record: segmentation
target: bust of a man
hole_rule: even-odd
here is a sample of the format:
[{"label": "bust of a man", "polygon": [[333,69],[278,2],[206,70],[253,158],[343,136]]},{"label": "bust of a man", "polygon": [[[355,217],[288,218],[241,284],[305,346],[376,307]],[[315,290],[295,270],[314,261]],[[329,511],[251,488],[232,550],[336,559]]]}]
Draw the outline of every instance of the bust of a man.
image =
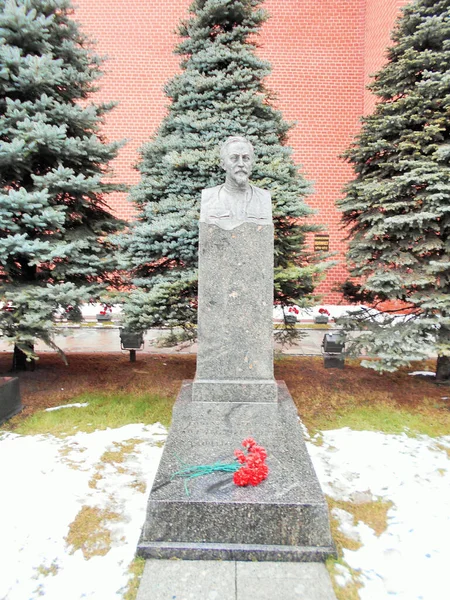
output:
[{"label": "bust of a man", "polygon": [[250,184],[249,180],[254,162],[254,151],[252,145],[245,137],[230,137],[222,144],[220,153],[221,165],[226,173],[225,184],[202,190],[202,195],[200,221],[217,226],[226,230],[231,230],[245,222],[254,223],[260,225],[267,225],[272,223],[272,216],[271,197],[268,191],[257,187]]}]

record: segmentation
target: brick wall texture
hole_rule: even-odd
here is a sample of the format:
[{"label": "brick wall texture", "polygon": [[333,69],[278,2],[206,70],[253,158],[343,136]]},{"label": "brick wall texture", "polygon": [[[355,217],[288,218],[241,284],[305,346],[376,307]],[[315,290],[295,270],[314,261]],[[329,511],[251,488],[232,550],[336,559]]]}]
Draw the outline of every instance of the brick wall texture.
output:
[{"label": "brick wall texture", "polygon": [[[335,200],[341,197],[343,185],[352,178],[352,170],[340,157],[359,130],[361,116],[373,110],[375,99],[365,86],[386,60],[386,49],[390,42],[390,32],[405,0],[265,0],[264,5],[272,17],[263,25],[258,52],[271,63],[273,71],[266,84],[276,95],[276,104],[287,121],[295,121],[296,125],[290,132],[289,143],[294,148],[294,158],[306,178],[312,182],[314,191],[306,202],[317,211],[314,221],[324,225],[330,237],[330,250],[337,253],[338,265],[331,270],[319,289],[325,303],[338,302],[341,296],[332,289],[346,278],[345,260],[345,233],[340,226],[340,214],[335,207]],[[177,40],[175,29],[180,20],[187,17],[190,0],[76,0],[76,18],[90,37],[95,40],[97,53],[107,56],[99,90],[95,95],[95,101],[117,101],[119,106],[107,116],[103,131],[108,140],[126,139],[127,143],[113,164],[115,180],[131,184],[138,182],[139,174],[133,167],[139,159],[138,149],[153,135],[166,112],[169,100],[164,95],[164,85],[179,69],[179,58],[172,53]],[[125,194],[110,195],[109,203],[114,212],[122,218],[133,218],[133,208]]]}]

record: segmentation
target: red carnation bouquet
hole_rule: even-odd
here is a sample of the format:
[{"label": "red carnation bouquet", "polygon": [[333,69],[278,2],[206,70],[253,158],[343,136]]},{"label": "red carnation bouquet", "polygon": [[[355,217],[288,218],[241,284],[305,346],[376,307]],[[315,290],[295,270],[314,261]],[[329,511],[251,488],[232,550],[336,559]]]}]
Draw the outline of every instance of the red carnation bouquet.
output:
[{"label": "red carnation bouquet", "polygon": [[247,451],[247,453],[239,449],[235,450],[234,454],[239,464],[243,465],[233,474],[233,480],[236,485],[243,486],[251,485],[256,486],[267,478],[269,470],[265,462],[267,455],[266,450],[261,446],[257,445],[253,438],[248,438],[242,441],[242,445]]},{"label": "red carnation bouquet", "polygon": [[219,472],[226,472],[233,473],[233,480],[236,485],[241,486],[245,486],[249,485],[256,486],[267,478],[269,471],[268,467],[265,462],[267,455],[266,450],[261,446],[259,446],[253,438],[245,438],[242,443],[243,449],[238,449],[234,451],[235,459],[233,463],[217,462],[213,464],[205,465],[187,466],[173,474],[171,478],[180,477],[185,478],[185,486],[186,494],[189,495],[189,490],[187,486],[187,481],[197,477]]}]

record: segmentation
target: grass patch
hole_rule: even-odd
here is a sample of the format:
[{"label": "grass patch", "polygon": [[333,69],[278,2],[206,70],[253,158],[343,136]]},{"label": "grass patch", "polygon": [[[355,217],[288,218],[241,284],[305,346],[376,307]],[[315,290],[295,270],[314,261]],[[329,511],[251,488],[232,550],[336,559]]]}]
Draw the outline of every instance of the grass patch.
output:
[{"label": "grass patch", "polygon": [[[353,524],[355,525],[359,522],[363,522],[367,525],[379,536],[387,529],[387,513],[394,503],[381,500],[369,502],[352,502],[337,500],[326,496],[330,513],[330,525],[333,539],[336,545],[338,559],[328,559],[326,565],[331,577],[334,591],[338,600],[360,600],[358,591],[362,586],[359,576],[359,572],[351,568],[344,559],[344,549],[355,551],[362,547],[360,542],[345,535],[340,528],[340,521],[333,512],[334,508],[342,509],[353,516]],[[344,585],[340,585],[338,576],[342,576],[342,571],[346,571],[349,575],[349,581]]]},{"label": "grass patch", "polygon": [[132,453],[135,449],[137,445],[141,444],[144,440],[135,439],[131,439],[120,443],[116,442],[115,441],[113,445],[115,449],[111,450],[105,452],[99,460],[103,463],[112,463],[116,465],[122,463],[126,460],[128,455]]},{"label": "grass patch", "polygon": [[410,436],[415,436],[421,434],[436,437],[448,434],[450,427],[450,418],[445,418],[437,422],[434,414],[430,414],[424,411],[413,412],[390,405],[381,404],[368,406],[362,406],[356,404],[352,407],[348,406],[343,409],[337,409],[333,414],[322,417],[318,414],[314,424],[314,430],[336,429],[346,427],[358,431],[378,431],[390,434],[396,434],[405,433]]},{"label": "grass patch", "polygon": [[135,600],[139,587],[142,576],[144,571],[145,565],[145,558],[140,557],[136,557],[131,563],[129,568],[130,578],[126,589],[123,596],[123,600]]},{"label": "grass patch", "polygon": [[[330,575],[332,584],[337,600],[360,600],[360,598],[358,590],[364,587],[360,580],[358,571],[353,569],[342,559],[334,560],[336,559],[328,559],[326,562],[326,566]],[[350,573],[351,579],[347,584],[343,586],[339,585],[336,581],[337,576],[341,574],[339,567],[342,567]]]},{"label": "grass patch", "polygon": [[117,473],[128,474],[137,477],[128,485],[140,493],[145,493],[147,488],[146,481],[139,479],[137,474],[129,470],[125,464],[128,456],[134,452],[137,446],[144,441],[141,439],[130,439],[120,443],[118,442],[113,442],[113,449],[105,451],[101,457],[94,473],[88,483],[90,489],[98,489],[98,484],[106,477],[105,472],[105,465],[108,464],[115,469]]},{"label": "grass patch", "polygon": [[[343,551],[346,549],[355,551],[362,547],[360,542],[347,536],[341,531],[339,519],[332,513],[332,509],[337,507],[336,501],[327,496],[326,498],[329,506],[330,526],[332,537],[336,547],[338,558],[327,558],[326,566],[330,575],[334,591],[338,600],[359,600],[359,595],[358,591],[362,586],[358,573],[347,564],[343,557]],[[347,571],[350,575],[350,580],[343,586],[339,584],[337,578],[341,573],[342,569]]]},{"label": "grass patch", "polygon": [[371,528],[378,537],[386,530],[388,525],[387,520],[387,514],[393,503],[389,501],[378,500],[370,502],[351,502],[333,499],[328,497],[327,499],[330,509],[335,508],[340,508],[353,515],[353,521],[355,526],[358,522],[363,522]]},{"label": "grass patch", "polygon": [[88,403],[87,407],[78,407],[66,408],[50,412],[40,411],[33,414],[27,419],[23,421],[19,421],[14,431],[21,434],[40,434],[51,433],[56,436],[72,435],[76,431],[91,432],[108,428],[116,428],[131,423],[152,423],[159,422],[168,427],[170,423],[173,404],[173,400],[149,394],[86,393],[81,395],[73,397],[68,403]]},{"label": "grass patch", "polygon": [[98,468],[94,474],[91,478],[88,483],[88,486],[92,489],[97,489],[97,485],[103,478],[102,469]]},{"label": "grass patch", "polygon": [[[340,530],[340,522],[337,516],[333,512],[333,508],[342,508],[335,500],[327,496],[326,498],[328,503],[330,518],[330,523],[333,539],[336,545],[337,552],[338,554],[338,558],[343,558],[343,549],[355,551],[361,548],[361,544],[359,540],[354,539],[347,536]],[[347,508],[344,508],[348,512]]]},{"label": "grass patch", "polygon": [[321,430],[348,427],[357,430],[369,430],[397,434],[405,431],[408,435],[424,434],[434,437],[450,434],[450,412],[448,404],[442,402],[443,391],[431,378],[423,379],[407,375],[412,370],[432,370],[434,363],[430,361],[423,361],[393,373],[380,374],[370,369],[361,368],[359,360],[346,360],[345,369],[325,369],[321,357],[285,357],[280,361],[276,361],[275,368],[276,378],[285,380],[292,395],[303,422],[312,434]]},{"label": "grass patch", "polygon": [[43,564],[37,567],[36,571],[37,571],[38,576],[48,577],[49,576],[56,576],[59,570],[59,568],[56,561],[53,561],[51,565],[47,566]]},{"label": "grass patch", "polygon": [[115,522],[120,521],[121,515],[110,510],[87,506],[83,506],[69,527],[69,531],[65,540],[70,549],[71,554],[81,549],[85,559],[89,559],[95,556],[103,556],[107,554],[111,547],[112,539],[111,531],[105,526],[109,522]]},{"label": "grass patch", "polygon": [[435,443],[435,446],[437,450],[442,451],[446,453],[448,458],[450,459],[450,448],[439,443]]}]

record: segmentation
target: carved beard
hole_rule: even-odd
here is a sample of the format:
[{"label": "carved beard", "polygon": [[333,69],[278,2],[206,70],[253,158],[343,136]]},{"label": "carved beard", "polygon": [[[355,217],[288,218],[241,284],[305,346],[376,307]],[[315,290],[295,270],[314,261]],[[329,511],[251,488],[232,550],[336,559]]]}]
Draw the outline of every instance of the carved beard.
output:
[{"label": "carved beard", "polygon": [[248,173],[241,171],[240,172],[234,173],[234,178],[235,180],[238,185],[242,185],[248,182],[249,177]]}]

